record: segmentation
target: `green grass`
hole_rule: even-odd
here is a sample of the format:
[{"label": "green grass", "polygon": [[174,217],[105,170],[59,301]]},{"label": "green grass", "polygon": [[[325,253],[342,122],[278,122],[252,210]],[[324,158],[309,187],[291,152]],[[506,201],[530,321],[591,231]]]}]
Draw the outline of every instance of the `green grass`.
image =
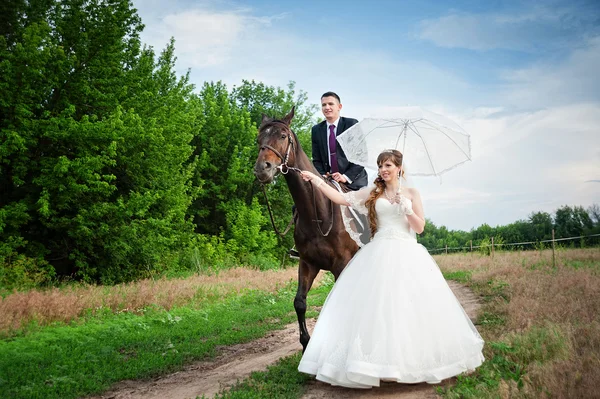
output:
[{"label": "green grass", "polygon": [[[484,398],[505,397],[500,393],[501,385],[518,390],[523,386],[523,381],[528,365],[535,362],[539,364],[565,358],[569,355],[568,343],[559,326],[548,324],[541,327],[534,327],[522,333],[502,333],[500,341],[487,341],[484,348],[485,362],[471,374],[458,376],[455,385],[436,388],[437,393],[447,398]],[[478,318],[478,327],[485,336],[485,331],[504,331],[507,315],[488,305],[498,301],[509,302],[511,297],[510,286],[507,282],[500,279],[491,279],[481,283],[474,283],[468,284],[484,299],[484,305],[481,313]],[[461,275],[461,272],[455,272],[451,275]]]},{"label": "green grass", "polygon": [[558,326],[548,325],[544,327],[535,327],[523,334],[511,334],[501,342],[486,342],[485,353],[486,361],[473,374],[458,376],[456,384],[446,388],[437,388],[437,392],[447,398],[473,398],[504,397],[498,393],[502,381],[507,386],[513,386],[517,389],[522,388],[523,380],[528,366],[534,362],[539,364],[567,358],[569,354],[567,339]]},{"label": "green grass", "polygon": [[253,372],[250,377],[232,387],[231,389],[223,391],[214,397],[216,399],[262,399],[266,398],[293,399],[299,398],[305,390],[305,383],[313,378],[309,375],[298,372],[297,368],[301,357],[301,352],[280,360],[275,364],[268,367],[266,371],[260,372]]},{"label": "green grass", "polygon": [[566,260],[568,261],[564,261],[564,265],[576,269],[591,269],[595,271],[600,271],[600,262],[593,260]]},{"label": "green grass", "polygon": [[471,281],[472,272],[471,271],[467,271],[461,270],[462,271],[444,272],[443,271],[443,275],[446,280],[451,280],[456,281],[462,283],[467,283]]},{"label": "green grass", "polygon": [[[263,336],[267,331],[280,328],[296,319],[292,303],[296,285],[290,284],[274,294],[255,291],[249,291],[219,303],[212,303],[200,308],[180,307],[168,312],[150,309],[142,315],[126,313],[106,315],[68,326],[61,325],[46,327],[32,333],[0,341],[0,397],[23,398],[73,398],[102,392],[119,380],[147,378],[180,369],[185,363],[214,356],[217,346],[241,343]],[[313,289],[309,295],[309,305],[321,306],[330,287],[325,286]],[[308,316],[314,316],[316,311],[309,309]]]},{"label": "green grass", "polygon": [[483,300],[486,303],[492,302],[497,300],[501,300],[508,303],[510,300],[511,295],[509,283],[498,278],[494,278],[482,283],[483,282],[468,284]]}]

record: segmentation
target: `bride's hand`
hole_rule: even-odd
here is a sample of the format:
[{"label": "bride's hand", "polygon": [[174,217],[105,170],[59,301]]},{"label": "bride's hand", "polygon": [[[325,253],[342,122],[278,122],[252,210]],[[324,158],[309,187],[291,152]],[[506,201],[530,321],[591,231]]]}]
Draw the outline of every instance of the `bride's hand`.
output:
[{"label": "bride's hand", "polygon": [[399,203],[400,207],[405,215],[409,216],[413,214],[414,214],[414,212],[412,208],[412,201],[404,196],[400,196],[400,200]]},{"label": "bride's hand", "polygon": [[319,176],[318,176],[311,172],[307,171],[300,171],[302,178],[306,181],[312,182],[313,186],[317,188],[321,186],[325,181],[324,179]]},{"label": "bride's hand", "polygon": [[301,175],[304,181],[312,181],[318,178],[317,177],[317,176],[311,172],[309,171],[301,171]]}]

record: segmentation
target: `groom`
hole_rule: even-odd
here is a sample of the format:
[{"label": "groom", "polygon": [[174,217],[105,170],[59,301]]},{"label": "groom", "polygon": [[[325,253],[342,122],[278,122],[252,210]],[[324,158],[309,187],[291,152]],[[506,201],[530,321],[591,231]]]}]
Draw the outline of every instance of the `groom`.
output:
[{"label": "groom", "polygon": [[[355,191],[367,185],[368,183],[368,174],[362,166],[349,162],[344,153],[341,147],[335,138],[340,134],[358,122],[357,119],[341,117],[340,113],[342,106],[339,96],[335,93],[330,91],[325,93],[321,97],[321,106],[322,112],[326,119],[322,122],[312,127],[311,135],[312,139],[312,160],[315,167],[320,174],[325,176],[329,173],[334,180],[340,183],[345,183],[348,188]],[[291,258],[299,259],[299,255],[294,245],[288,252]]]},{"label": "groom", "polygon": [[357,190],[367,185],[368,181],[368,177],[365,170],[362,166],[349,162],[345,155],[343,150],[335,138],[343,132],[358,122],[357,119],[341,117],[340,113],[342,106],[339,96],[333,92],[326,92],[321,97],[321,108],[326,120],[312,127],[311,135],[312,139],[312,158],[314,166],[321,175],[326,175],[328,172],[334,180],[340,183],[345,183],[350,190]]}]

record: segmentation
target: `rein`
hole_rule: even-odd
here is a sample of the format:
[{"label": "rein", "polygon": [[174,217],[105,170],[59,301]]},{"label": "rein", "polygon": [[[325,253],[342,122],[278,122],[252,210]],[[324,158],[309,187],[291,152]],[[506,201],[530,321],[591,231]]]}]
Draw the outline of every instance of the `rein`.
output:
[{"label": "rein", "polygon": [[293,216],[285,229],[282,234],[279,230],[278,230],[275,224],[273,215],[267,195],[266,191],[263,184],[261,184],[261,186],[266,202],[269,213],[270,219],[273,227],[275,231],[279,236],[283,237],[287,234],[291,227],[294,223],[294,216]]},{"label": "rein", "polygon": [[333,201],[329,199],[330,207],[331,223],[326,233],[323,233],[323,232],[320,225],[322,222],[318,217],[317,207],[316,202],[316,196],[314,191],[314,187],[309,182],[313,199],[313,203],[315,212],[317,219],[312,220],[317,224],[317,227],[320,234],[324,237],[328,236],[332,229],[333,225]]},{"label": "rein", "polygon": [[[288,165],[289,157],[293,144],[292,134],[288,131],[288,143],[285,157],[280,154],[276,149],[269,145],[265,144],[261,145],[260,149],[269,149],[282,160],[282,163],[277,167],[283,175],[288,174],[290,170],[301,173],[301,169],[294,167]],[[316,217],[313,221],[317,224],[317,228],[320,234],[324,237],[328,236],[332,229],[333,225],[333,201],[330,200],[330,208],[331,222],[329,227],[325,233],[322,231],[321,226],[322,220],[319,220],[314,187],[309,183],[313,200],[313,204]],[[264,185],[261,182],[261,187],[264,194],[272,225],[275,231],[279,236],[284,237],[294,223],[294,216],[293,216],[282,234],[278,229],[275,224],[273,215]]]}]

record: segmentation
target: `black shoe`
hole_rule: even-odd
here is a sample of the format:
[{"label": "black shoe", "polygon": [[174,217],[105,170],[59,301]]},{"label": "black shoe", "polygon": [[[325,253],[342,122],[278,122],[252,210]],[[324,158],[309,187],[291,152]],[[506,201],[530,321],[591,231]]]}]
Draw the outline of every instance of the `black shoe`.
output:
[{"label": "black shoe", "polygon": [[299,259],[299,255],[298,251],[294,248],[293,248],[288,251],[290,258],[295,259]]}]

